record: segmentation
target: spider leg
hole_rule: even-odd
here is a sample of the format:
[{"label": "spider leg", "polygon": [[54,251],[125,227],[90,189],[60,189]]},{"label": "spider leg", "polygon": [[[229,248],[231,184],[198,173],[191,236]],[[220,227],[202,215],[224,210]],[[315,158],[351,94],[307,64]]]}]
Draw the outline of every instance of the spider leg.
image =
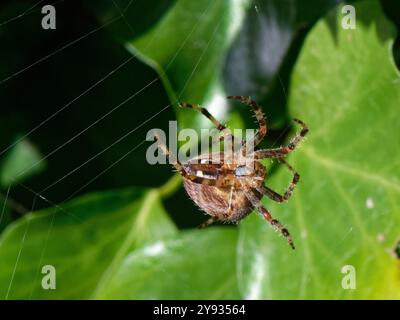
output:
[{"label": "spider leg", "polygon": [[167,146],[162,142],[159,136],[156,133],[155,136],[159,147],[169,160],[169,161],[182,176],[192,182],[205,185],[220,187],[229,187],[231,182],[231,181],[224,179],[215,179],[204,177],[199,174],[194,174],[185,170],[185,165],[182,165],[176,158],[169,150]]},{"label": "spider leg", "polygon": [[293,178],[289,186],[284,194],[285,195],[282,195],[278,193],[266,186],[264,186],[257,188],[257,191],[267,196],[271,199],[277,202],[283,202],[288,200],[291,196],[300,178],[300,176],[291,165],[287,163],[284,159],[280,158],[279,157],[278,161],[284,163],[293,174]]},{"label": "spider leg", "polygon": [[209,226],[215,222],[218,221],[218,218],[214,217],[210,217],[209,219],[199,225],[198,228],[201,229],[205,228]]},{"label": "spider leg", "polygon": [[266,134],[267,130],[267,125],[266,120],[261,108],[255,101],[250,98],[252,97],[238,96],[228,96],[227,99],[236,100],[251,107],[254,112],[259,125],[259,128],[253,140],[254,142],[254,147],[258,145],[262,140]]},{"label": "spider leg", "polygon": [[155,136],[155,140],[156,138],[159,147],[166,156],[167,157],[169,161],[182,176],[187,179],[195,183],[203,184],[206,185],[223,187],[225,182],[218,179],[212,179],[199,176],[191,174],[190,173],[186,171],[184,167],[169,150],[167,146],[162,141],[156,132]]},{"label": "spider leg", "polygon": [[168,149],[166,145],[160,142],[156,137],[159,143],[159,146],[169,160],[170,163],[175,167],[176,171],[178,171],[181,176],[195,183],[203,184],[211,186],[218,186],[222,183],[220,181],[216,179],[212,179],[201,177],[191,174],[186,171],[182,165]]},{"label": "spider leg", "polygon": [[186,108],[192,109],[201,113],[211,121],[219,131],[223,131],[227,130],[226,126],[225,126],[218,121],[215,117],[211,115],[207,109],[197,104],[191,104],[184,102],[180,104],[181,107]]},{"label": "spider leg", "polygon": [[158,146],[162,151],[168,159],[170,164],[171,163],[174,166],[177,171],[181,174],[185,173],[185,172],[181,164],[176,158],[169,150],[165,143],[162,140],[156,132],[155,134],[155,138],[158,144]]},{"label": "spider leg", "polygon": [[194,183],[205,185],[212,186],[219,188],[226,188],[231,187],[232,183],[233,182],[228,179],[213,179],[209,178],[201,177],[197,175],[191,174],[187,172],[183,169],[180,173],[183,177],[189,180]]},{"label": "spider leg", "polygon": [[219,180],[202,177],[195,175],[191,174],[185,170],[184,166],[183,166],[169,150],[167,146],[163,143],[157,134],[155,134],[155,137],[158,143],[159,147],[166,156],[171,164],[172,164],[180,175],[185,178],[195,183],[214,186],[218,186],[222,183]]},{"label": "spider leg", "polygon": [[219,131],[223,133],[223,135],[219,138],[219,142],[221,142],[225,141],[229,139],[229,140],[231,144],[231,149],[233,153],[234,149],[234,140],[235,138],[231,132],[229,128],[228,128],[222,124],[212,115],[210,113],[207,109],[197,104],[191,104],[184,102],[178,105],[183,108],[187,108],[192,109],[201,113],[211,121],[217,129]]},{"label": "spider leg", "polygon": [[235,187],[231,186],[229,198],[228,207],[227,211],[224,215],[224,218],[227,219],[231,216],[232,212],[232,202],[234,194],[234,188]]},{"label": "spider leg", "polygon": [[298,144],[302,141],[308,132],[309,130],[307,126],[306,126],[304,122],[298,119],[294,119],[295,122],[301,125],[302,128],[300,132],[293,138],[291,140],[287,146],[273,149],[258,150],[254,152],[254,158],[256,159],[273,158],[281,158],[285,156],[296,148]]},{"label": "spider leg", "polygon": [[252,191],[248,191],[250,192],[246,192],[246,196],[251,203],[258,212],[264,217],[264,219],[268,221],[274,229],[278,231],[285,237],[292,249],[295,249],[295,247],[291,236],[289,232],[278,220],[273,218],[270,212],[265,208],[261,202]]}]

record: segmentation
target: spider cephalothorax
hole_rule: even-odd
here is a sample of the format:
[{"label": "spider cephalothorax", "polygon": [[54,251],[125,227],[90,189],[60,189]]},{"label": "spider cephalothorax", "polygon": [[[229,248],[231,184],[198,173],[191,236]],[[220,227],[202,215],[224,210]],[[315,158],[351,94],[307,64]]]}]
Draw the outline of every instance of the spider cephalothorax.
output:
[{"label": "spider cephalothorax", "polygon": [[[291,140],[287,146],[273,149],[264,149],[258,150],[248,149],[248,143],[243,141],[239,150],[235,152],[223,152],[216,154],[205,154],[192,159],[186,163],[181,164],[171,155],[165,144],[160,143],[160,147],[166,155],[170,157],[170,161],[182,176],[187,193],[199,207],[211,216],[211,217],[199,227],[205,227],[216,221],[224,221],[235,222],[242,219],[255,209],[277,230],[287,239],[291,247],[295,248],[292,239],[288,231],[278,220],[274,219],[270,213],[261,202],[261,198],[265,195],[277,202],[283,202],[289,199],[299,179],[299,175],[283,158],[297,146],[307,133],[308,129],[302,121],[294,119],[303,129]],[[259,161],[266,158],[275,158],[293,173],[293,178],[286,192],[282,195],[265,186],[266,169]],[[256,147],[264,137],[267,131],[266,121],[260,107],[250,97],[236,96],[229,96],[228,99],[235,99],[250,106],[253,110],[260,126],[252,141],[252,146]],[[218,130],[224,132],[222,139],[226,138],[227,128],[218,121],[205,109],[200,106],[183,103],[182,107],[191,108],[202,113],[215,124]],[[219,161],[214,161],[215,157]]]}]

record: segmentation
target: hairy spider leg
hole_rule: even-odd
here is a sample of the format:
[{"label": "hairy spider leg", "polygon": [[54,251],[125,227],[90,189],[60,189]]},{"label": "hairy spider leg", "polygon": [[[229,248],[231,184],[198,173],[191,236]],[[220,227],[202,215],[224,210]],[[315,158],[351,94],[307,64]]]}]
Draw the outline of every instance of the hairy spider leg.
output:
[{"label": "hairy spider leg", "polygon": [[270,212],[266,209],[258,198],[253,192],[254,191],[248,190],[250,191],[246,192],[246,196],[251,203],[254,207],[264,218],[264,219],[268,221],[274,229],[278,231],[285,237],[292,249],[295,249],[295,247],[291,236],[287,228],[284,227],[278,220],[273,218]]},{"label": "hairy spider leg", "polygon": [[254,146],[252,147],[256,147],[262,140],[265,136],[267,132],[267,125],[264,113],[262,112],[262,108],[253,100],[249,97],[245,96],[228,96],[227,99],[236,100],[240,101],[242,103],[251,107],[255,115],[259,125],[259,128],[256,134],[253,139]]},{"label": "hairy spider leg", "polygon": [[302,121],[298,119],[293,119],[296,123],[300,124],[302,128],[300,132],[294,137],[291,140],[288,145],[283,147],[272,149],[268,149],[258,150],[254,152],[254,158],[256,159],[273,158],[281,158],[285,156],[289,153],[293,151],[304,138],[308,132],[309,130],[305,123]]},{"label": "hairy spider leg", "polygon": [[223,131],[227,129],[226,126],[225,126],[218,121],[213,115],[211,115],[207,109],[197,104],[191,104],[184,102],[179,105],[183,108],[187,108],[192,109],[201,113],[211,121],[219,131]]},{"label": "hairy spider leg", "polygon": [[231,186],[229,198],[229,200],[227,212],[225,216],[225,218],[229,218],[231,216],[232,212],[232,202],[234,195],[234,186]]},{"label": "hairy spider leg", "polygon": [[184,172],[185,172],[181,164],[178,160],[173,153],[171,153],[166,145],[162,140],[158,134],[157,131],[154,135],[157,142],[158,146],[162,151],[169,161],[169,163],[173,165],[177,171],[181,174]]},{"label": "hairy spider leg", "polygon": [[195,110],[196,111],[201,113],[211,121],[217,129],[218,130],[223,133],[223,136],[221,136],[219,142],[223,141],[228,138],[233,139],[233,135],[231,133],[230,129],[225,126],[218,121],[207,109],[197,104],[191,104],[184,102],[180,104],[179,104],[182,108],[186,108]]},{"label": "hairy spider leg", "polygon": [[195,183],[219,187],[226,187],[230,186],[229,184],[229,180],[213,179],[198,176],[187,172],[184,167],[169,150],[167,146],[162,141],[156,132],[155,134],[155,138],[157,142],[159,147],[169,160],[169,161],[182,176],[187,179]]},{"label": "hairy spider leg", "polygon": [[282,195],[278,193],[266,186],[262,186],[257,188],[257,191],[267,196],[271,199],[277,202],[283,202],[288,200],[291,196],[300,178],[300,176],[290,164],[286,162],[283,158],[279,158],[278,161],[286,165],[292,174],[293,172],[293,178],[285,193]]}]

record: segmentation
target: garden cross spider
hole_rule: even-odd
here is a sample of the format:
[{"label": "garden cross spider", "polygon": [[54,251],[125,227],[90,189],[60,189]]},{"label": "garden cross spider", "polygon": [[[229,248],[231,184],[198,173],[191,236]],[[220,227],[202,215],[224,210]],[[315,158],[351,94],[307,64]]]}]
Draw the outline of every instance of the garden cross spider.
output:
[{"label": "garden cross spider", "polygon": [[[218,163],[213,162],[213,154],[203,154],[190,160],[184,164],[179,163],[169,151],[167,147],[156,135],[156,139],[160,148],[183,178],[184,186],[188,194],[199,207],[212,217],[199,226],[203,228],[217,221],[237,222],[242,219],[255,209],[278,231],[286,238],[290,246],[294,249],[294,244],[289,232],[277,219],[273,218],[271,214],[261,203],[261,198],[265,195],[276,202],[283,202],[289,199],[299,179],[299,175],[283,158],[297,147],[308,131],[306,125],[300,120],[294,119],[303,129],[292,139],[287,146],[271,149],[255,150],[247,151],[247,142],[243,140],[240,150],[234,153],[228,161],[226,152],[218,152]],[[293,173],[293,178],[285,193],[281,195],[263,184],[267,173],[265,168],[259,161],[266,158],[275,158]],[[259,125],[259,129],[252,140],[254,147],[265,137],[267,130],[266,120],[260,106],[249,97],[237,96],[228,96],[227,99],[235,99],[251,107],[254,112]],[[190,108],[200,112],[210,120],[224,136],[220,139],[226,138],[225,132],[227,128],[216,119],[204,108],[198,105],[183,103],[181,107]],[[250,171],[242,165],[243,161],[239,160],[243,157],[250,160],[252,167]]]}]

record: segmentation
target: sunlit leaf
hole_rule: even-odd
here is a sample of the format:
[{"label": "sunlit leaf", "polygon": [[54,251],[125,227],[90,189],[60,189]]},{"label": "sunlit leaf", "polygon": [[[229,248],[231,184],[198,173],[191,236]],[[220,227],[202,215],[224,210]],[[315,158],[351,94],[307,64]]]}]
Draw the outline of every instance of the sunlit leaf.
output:
[{"label": "sunlit leaf", "polygon": [[[221,73],[226,53],[243,20],[248,2],[247,0],[234,0],[212,1],[204,0],[196,1],[178,0],[148,32],[127,44],[127,48],[158,71],[161,77],[172,102],[176,106],[176,101],[186,101],[205,105],[217,117],[224,118],[227,110],[225,95],[221,82]],[[209,124],[207,120],[189,110],[178,110],[177,116],[181,126],[199,129]]]},{"label": "sunlit leaf", "polygon": [[240,299],[237,283],[235,263],[237,234],[236,230],[224,228],[212,228],[204,230],[184,232],[180,237],[167,241],[159,241],[134,252],[127,256],[103,290],[97,292],[96,298],[107,299]]},{"label": "sunlit leaf", "polygon": [[[293,236],[297,247],[294,252],[262,219],[254,215],[241,225],[239,245],[239,278],[243,295],[249,298],[295,299],[362,298],[400,298],[399,261],[394,252],[396,244],[400,237],[400,172],[398,154],[400,149],[398,108],[400,101],[400,76],[394,65],[391,49],[396,32],[384,16],[377,1],[363,1],[356,5],[357,23],[355,30],[342,28],[341,6],[326,19],[319,22],[309,35],[294,71],[291,84],[290,113],[306,122],[310,128],[309,139],[287,159],[301,173],[301,180],[290,201],[281,205],[265,200],[265,204],[280,221],[287,225]],[[278,174],[265,183],[282,192],[290,180],[290,176],[285,168],[281,168]],[[346,288],[346,276],[354,276],[356,289]],[[354,266],[355,274],[350,274],[345,265]]]}]

